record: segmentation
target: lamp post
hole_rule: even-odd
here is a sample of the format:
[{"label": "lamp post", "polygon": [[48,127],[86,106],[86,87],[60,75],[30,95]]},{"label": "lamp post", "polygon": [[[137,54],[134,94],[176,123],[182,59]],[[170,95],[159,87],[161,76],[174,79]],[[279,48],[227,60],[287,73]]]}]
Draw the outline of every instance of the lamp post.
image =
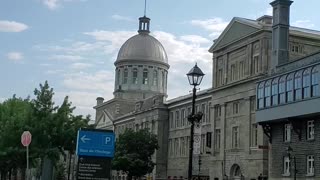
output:
[{"label": "lamp post", "polygon": [[297,172],[296,167],[296,157],[294,156],[291,157],[291,155],[293,151],[293,150],[290,145],[289,145],[287,149],[287,154],[289,158],[290,162],[292,158],[293,159],[294,167],[294,180],[296,180],[296,176]]},{"label": "lamp post", "polygon": [[190,135],[190,140],[189,155],[188,174],[188,180],[191,180],[192,176],[192,162],[193,152],[193,148],[194,138],[193,140],[194,132],[194,128],[195,122],[199,122],[200,121],[202,117],[202,113],[199,113],[195,114],[195,108],[196,90],[196,86],[200,85],[201,82],[204,75],[205,75],[197,65],[196,63],[195,66],[191,69],[187,75],[189,82],[190,85],[193,86],[192,106],[192,111],[190,115],[188,116],[188,120],[191,124]]}]

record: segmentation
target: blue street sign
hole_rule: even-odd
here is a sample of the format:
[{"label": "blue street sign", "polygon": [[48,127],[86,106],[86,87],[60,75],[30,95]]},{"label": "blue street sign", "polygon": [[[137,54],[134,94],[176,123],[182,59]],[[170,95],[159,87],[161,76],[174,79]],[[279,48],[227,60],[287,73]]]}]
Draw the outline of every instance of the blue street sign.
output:
[{"label": "blue street sign", "polygon": [[77,142],[77,149],[76,151],[78,156],[87,156],[106,157],[113,157],[114,155],[115,137],[113,132],[107,131],[87,130],[88,129],[84,130],[80,130],[78,131]]}]

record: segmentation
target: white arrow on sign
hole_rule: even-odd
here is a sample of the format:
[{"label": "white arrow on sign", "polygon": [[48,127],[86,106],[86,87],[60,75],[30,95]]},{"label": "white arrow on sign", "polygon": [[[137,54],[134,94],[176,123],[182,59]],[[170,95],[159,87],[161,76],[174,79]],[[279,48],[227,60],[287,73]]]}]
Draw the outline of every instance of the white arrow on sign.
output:
[{"label": "white arrow on sign", "polygon": [[83,143],[87,143],[85,142],[91,140],[90,138],[86,138],[86,135],[85,135],[80,138]]}]

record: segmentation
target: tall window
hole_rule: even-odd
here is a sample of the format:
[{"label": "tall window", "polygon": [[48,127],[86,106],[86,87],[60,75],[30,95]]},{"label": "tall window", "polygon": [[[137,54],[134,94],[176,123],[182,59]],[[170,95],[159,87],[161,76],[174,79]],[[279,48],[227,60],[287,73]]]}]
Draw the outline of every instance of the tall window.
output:
[{"label": "tall window", "polygon": [[258,146],[258,125],[256,124],[252,124],[251,133],[251,147],[255,147]]},{"label": "tall window", "polygon": [[264,108],[264,84],[262,81],[258,86],[258,109],[263,108]]},{"label": "tall window", "polygon": [[148,84],[148,71],[149,70],[145,69],[143,71],[143,84]]},{"label": "tall window", "polygon": [[185,109],[182,109],[181,112],[181,126],[185,126],[185,118],[186,120],[185,115]]},{"label": "tall window", "polygon": [[236,64],[232,64],[231,67],[231,81],[237,80],[236,79],[237,76],[236,71]]},{"label": "tall window", "polygon": [[164,89],[165,87],[165,74],[162,70],[162,85]]},{"label": "tall window", "polygon": [[310,89],[311,82],[309,81],[311,80],[310,75],[310,69],[306,69],[305,71],[304,69],[303,76],[303,98],[309,98],[311,96]]},{"label": "tall window", "polygon": [[[193,108],[189,107],[187,109],[187,118],[190,114],[191,116],[192,110],[192,109]],[[187,125],[190,125],[190,123],[191,122],[187,121]]]},{"label": "tall window", "polygon": [[221,106],[220,105],[216,105],[214,108],[214,112],[215,110],[214,114],[215,118],[220,118],[221,116]]},{"label": "tall window", "polygon": [[180,127],[180,120],[179,115],[179,111],[176,111],[175,121],[175,125],[176,127]]},{"label": "tall window", "polygon": [[234,102],[233,105],[233,114],[238,114],[240,110],[240,105],[239,104],[241,103],[237,102]]},{"label": "tall window", "polygon": [[265,93],[264,96],[265,102],[265,106],[267,107],[271,106],[271,80],[269,80],[265,83],[264,92]]},{"label": "tall window", "polygon": [[312,92],[311,95],[312,97],[317,96],[319,96],[320,95],[319,88],[319,75],[318,66],[317,66],[312,69],[311,82],[311,88]]},{"label": "tall window", "polygon": [[314,120],[309,120],[311,121],[307,121],[307,140],[313,140],[314,138]]},{"label": "tall window", "polygon": [[201,120],[199,121],[202,122],[207,122],[205,121],[206,117],[206,108],[205,104],[201,104],[201,111],[203,114],[203,116]]},{"label": "tall window", "polygon": [[201,139],[200,148],[202,154],[203,152],[204,154],[205,150],[206,145],[205,147],[206,143],[206,134],[201,134]]},{"label": "tall window", "polygon": [[252,70],[254,70],[252,72],[254,73],[252,74],[256,74],[259,73],[259,69],[260,65],[259,60],[259,55],[255,55],[253,58]]},{"label": "tall window", "polygon": [[132,81],[133,84],[138,84],[138,72],[137,68],[134,68],[132,72],[133,72],[133,76]]},{"label": "tall window", "polygon": [[240,64],[240,68],[239,66],[240,70],[239,68],[239,74],[240,78],[244,77],[245,66],[244,65],[244,61],[241,61]]},{"label": "tall window", "polygon": [[126,84],[128,83],[128,69],[124,69],[123,83]]},{"label": "tall window", "polygon": [[238,148],[239,146],[239,128],[240,127],[236,126],[232,128],[232,148]]},{"label": "tall window", "polygon": [[287,102],[289,102],[293,101],[293,74],[289,74],[286,79],[286,94]]},{"label": "tall window", "polygon": [[290,158],[287,156],[285,156],[283,160],[283,166],[284,164],[283,169],[283,174],[286,175],[290,175]]},{"label": "tall window", "polygon": [[158,83],[158,74],[157,70],[154,70],[153,73],[153,84],[155,87]]},{"label": "tall window", "polygon": [[215,129],[214,136],[214,145],[215,151],[219,151],[220,150],[221,142],[221,130],[219,129]]},{"label": "tall window", "polygon": [[217,83],[218,85],[222,85],[223,83],[223,76],[222,69],[220,69],[218,70],[217,79]]},{"label": "tall window", "polygon": [[212,137],[212,133],[211,132],[207,132],[206,137],[206,147],[207,147],[211,148]]},{"label": "tall window", "polygon": [[117,83],[120,84],[121,84],[120,79],[120,69],[118,69],[117,72]]},{"label": "tall window", "polygon": [[285,124],[284,129],[284,142],[290,142],[291,140],[291,124],[287,123],[289,124]]},{"label": "tall window", "polygon": [[296,72],[294,78],[294,92],[295,100],[301,100],[302,98],[302,78],[300,70],[299,72]]},{"label": "tall window", "polygon": [[307,158],[307,175],[314,175],[314,156],[312,155],[308,155]]},{"label": "tall window", "polygon": [[279,100],[280,102],[278,103],[282,104],[286,102],[285,88],[286,84],[285,85],[286,77],[284,76],[282,76],[279,81]]},{"label": "tall window", "polygon": [[278,80],[280,79],[276,78],[272,80],[272,88],[271,92],[272,96],[272,105],[277,105],[278,103]]},{"label": "tall window", "polygon": [[211,102],[208,103],[207,112],[207,122],[210,123],[211,119]]}]

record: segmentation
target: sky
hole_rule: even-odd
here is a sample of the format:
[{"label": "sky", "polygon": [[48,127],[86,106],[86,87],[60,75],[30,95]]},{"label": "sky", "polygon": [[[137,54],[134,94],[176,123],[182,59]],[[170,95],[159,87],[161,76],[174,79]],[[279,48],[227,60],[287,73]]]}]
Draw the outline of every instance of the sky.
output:
[{"label": "sky", "polygon": [[[94,117],[95,112],[93,107],[96,103],[96,97],[100,96],[107,100],[113,98],[114,82],[114,63],[119,49],[126,40],[137,33],[138,27],[138,18],[144,15],[144,0],[0,0],[0,103],[16,94],[19,97],[25,98],[30,95],[33,99],[33,91],[47,80],[55,92],[54,100],[59,106],[66,95],[76,108],[75,113],[83,115],[90,114]],[[173,98],[190,93],[191,88],[185,74],[193,67],[196,62],[205,74],[203,81],[199,88],[204,89],[211,87],[212,77],[212,56],[208,51],[213,42],[225,28],[233,17],[240,17],[255,19],[263,15],[272,15],[272,10],[269,4],[272,0],[152,0],[147,0],[146,14],[151,20],[150,27],[151,35],[157,38],[163,45],[167,52],[170,66],[168,78],[168,100]],[[296,0],[291,7],[290,25],[318,30],[320,29],[320,20],[316,13],[320,4],[320,0]]]}]

